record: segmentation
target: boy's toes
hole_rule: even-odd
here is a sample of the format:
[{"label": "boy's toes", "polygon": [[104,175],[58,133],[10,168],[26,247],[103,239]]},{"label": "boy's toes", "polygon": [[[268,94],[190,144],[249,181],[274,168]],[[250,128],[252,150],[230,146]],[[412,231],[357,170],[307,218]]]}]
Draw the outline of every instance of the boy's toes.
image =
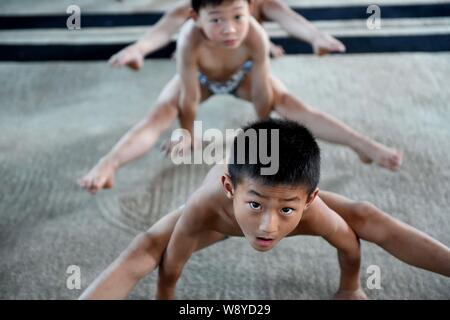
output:
[{"label": "boy's toes", "polygon": [[110,180],[109,180],[105,183],[104,188],[109,189],[111,189],[113,186],[113,182]]},{"label": "boy's toes", "polygon": [[89,188],[88,181],[86,178],[81,178],[83,179],[80,179],[77,181],[78,185],[82,188],[87,189]]},{"label": "boy's toes", "polygon": [[392,165],[393,170],[398,170],[400,168],[402,160],[402,158],[401,154],[396,154],[389,160],[391,167]]}]

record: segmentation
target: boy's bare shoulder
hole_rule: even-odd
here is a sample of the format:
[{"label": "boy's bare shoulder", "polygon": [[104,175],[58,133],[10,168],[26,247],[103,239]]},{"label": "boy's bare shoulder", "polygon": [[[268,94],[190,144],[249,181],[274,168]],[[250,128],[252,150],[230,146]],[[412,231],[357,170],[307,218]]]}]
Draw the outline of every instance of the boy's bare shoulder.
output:
[{"label": "boy's bare shoulder", "polygon": [[338,214],[336,213],[327,206],[318,195],[309,208],[305,210],[302,218],[300,222],[291,235],[305,235],[326,236],[331,233],[336,227],[336,219],[338,218]]},{"label": "boy's bare shoulder", "polygon": [[180,31],[177,42],[177,50],[182,51],[192,51],[199,47],[203,40],[203,36],[201,30],[196,26],[195,22],[190,18],[186,23],[184,23]]},{"label": "boy's bare shoulder", "polygon": [[183,217],[190,222],[191,228],[198,229],[198,231],[207,229],[208,227],[212,227],[219,216],[222,209],[226,205],[228,200],[222,190],[220,180],[222,175],[225,171],[227,166],[221,165],[215,165],[208,173],[200,187],[190,196],[183,209]]},{"label": "boy's bare shoulder", "polygon": [[250,20],[250,24],[248,33],[246,41],[247,46],[253,51],[251,52],[260,53],[267,53],[268,54],[270,46],[270,42],[267,33],[262,26],[255,18],[251,17]]}]

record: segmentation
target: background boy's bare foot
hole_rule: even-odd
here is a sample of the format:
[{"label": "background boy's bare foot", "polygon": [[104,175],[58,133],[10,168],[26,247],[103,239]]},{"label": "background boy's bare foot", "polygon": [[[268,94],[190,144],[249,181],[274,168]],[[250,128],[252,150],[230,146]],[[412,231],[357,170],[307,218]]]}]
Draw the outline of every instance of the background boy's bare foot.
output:
[{"label": "background boy's bare foot", "polygon": [[401,152],[395,149],[387,147],[377,142],[372,141],[367,143],[359,148],[354,149],[363,163],[369,164],[373,162],[380,166],[388,169],[394,171],[398,170],[400,168],[403,156]]},{"label": "background boy's bare foot", "polygon": [[111,57],[108,62],[112,67],[121,67],[126,66],[135,71],[139,71],[142,67],[144,63],[144,57],[142,53],[136,45],[132,45],[123,49]]},{"label": "background boy's bare foot", "polygon": [[106,160],[100,160],[98,164],[93,168],[82,178],[78,180],[78,185],[93,194],[102,189],[109,189],[113,187],[114,183],[114,179],[116,168],[112,163]]},{"label": "background boy's bare foot", "polygon": [[346,49],[343,43],[330,35],[324,33],[320,33],[320,35],[316,36],[312,42],[313,52],[318,55],[320,56],[333,52],[337,52],[342,53],[346,51]]}]

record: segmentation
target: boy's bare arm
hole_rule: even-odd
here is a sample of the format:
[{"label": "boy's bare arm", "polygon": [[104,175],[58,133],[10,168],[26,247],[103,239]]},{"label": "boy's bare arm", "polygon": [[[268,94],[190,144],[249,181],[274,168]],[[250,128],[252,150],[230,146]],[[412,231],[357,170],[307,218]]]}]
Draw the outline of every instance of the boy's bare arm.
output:
[{"label": "boy's bare arm", "polygon": [[188,19],[190,15],[190,10],[191,6],[189,1],[184,1],[169,11],[137,41],[112,56],[109,61],[110,65],[117,67],[127,65],[134,70],[138,70],[143,66],[145,56],[163,47],[169,43],[172,37]]},{"label": "boy's bare arm", "polygon": [[251,91],[252,101],[255,106],[259,118],[266,118],[269,114],[272,108],[273,100],[273,94],[270,82],[270,68],[269,70],[270,61],[269,57],[270,43],[267,34],[257,22],[253,18],[252,28],[250,35],[251,39],[249,41],[252,54],[253,67],[251,71],[252,83]]},{"label": "boy's bare arm", "polygon": [[201,96],[200,86],[198,78],[198,68],[196,56],[195,43],[194,36],[183,32],[180,36],[177,46],[178,49],[177,54],[177,70],[181,79],[181,89],[179,98],[180,118],[180,124],[181,128],[187,130],[192,138],[193,136],[193,125],[196,115],[197,108],[200,102]]},{"label": "boy's bare arm", "polygon": [[159,267],[159,274],[156,297],[158,299],[174,299],[176,283],[181,275],[183,267],[197,247],[201,236],[204,230],[200,230],[202,225],[196,217],[201,216],[202,212],[201,206],[197,205],[195,201],[191,199],[183,209],[183,213],[176,225],[168,244],[162,260]]},{"label": "boy's bare arm", "polygon": [[155,26],[150,29],[136,44],[144,56],[162,47],[168,43],[175,32],[177,32],[188,19],[190,15],[190,10],[191,6],[189,1],[184,1],[169,11],[157,22]]},{"label": "boy's bare arm", "polygon": [[313,48],[314,54],[322,55],[331,52],[345,52],[346,49],[342,42],[316,28],[314,25],[302,16],[290,8],[287,4],[280,0],[265,0],[262,5],[262,11],[267,18],[277,23],[291,35],[309,43]]},{"label": "boy's bare arm", "polygon": [[312,233],[321,236],[337,249],[339,262],[341,271],[340,284],[338,291],[335,296],[336,298],[355,299],[365,299],[366,297],[360,286],[359,274],[360,266],[360,251],[359,240],[352,229],[348,225],[341,217],[325,205],[325,203],[318,197],[308,210],[309,218],[307,222]]}]

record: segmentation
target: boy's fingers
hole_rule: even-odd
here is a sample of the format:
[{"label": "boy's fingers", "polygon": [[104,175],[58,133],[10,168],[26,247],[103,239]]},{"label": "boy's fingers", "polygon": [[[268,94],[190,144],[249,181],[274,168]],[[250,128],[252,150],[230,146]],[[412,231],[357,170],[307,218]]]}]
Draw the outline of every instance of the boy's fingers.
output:
[{"label": "boy's fingers", "polygon": [[116,54],[112,56],[109,61],[109,65],[113,67],[117,67],[118,59],[117,54]]}]

